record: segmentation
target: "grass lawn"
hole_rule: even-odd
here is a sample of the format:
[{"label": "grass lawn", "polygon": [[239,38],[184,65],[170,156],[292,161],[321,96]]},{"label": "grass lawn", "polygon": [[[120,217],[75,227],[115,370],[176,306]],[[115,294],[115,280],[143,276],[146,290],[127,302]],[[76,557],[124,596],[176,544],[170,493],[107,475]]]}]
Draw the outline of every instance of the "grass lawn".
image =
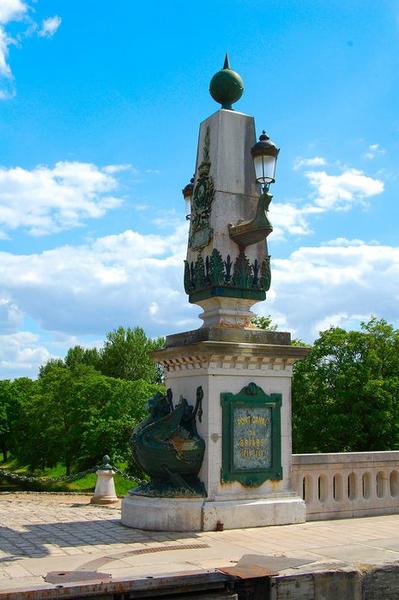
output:
[{"label": "grass lawn", "polygon": [[[64,492],[93,493],[96,482],[96,477],[95,473],[91,473],[80,479],[70,482],[55,483],[45,482],[41,483],[37,482],[18,482],[0,477],[0,491],[37,491]],[[11,459],[7,462],[0,463],[0,471],[3,469],[19,475],[31,475],[27,467],[18,465],[15,460]],[[134,482],[128,481],[117,473],[114,477],[116,492],[118,496],[124,496],[128,490],[135,486]],[[33,475],[47,478],[56,477],[60,477],[65,475],[65,466],[59,463],[57,466],[43,470],[39,473],[34,473]],[[118,465],[118,468],[124,469],[125,465]]]}]

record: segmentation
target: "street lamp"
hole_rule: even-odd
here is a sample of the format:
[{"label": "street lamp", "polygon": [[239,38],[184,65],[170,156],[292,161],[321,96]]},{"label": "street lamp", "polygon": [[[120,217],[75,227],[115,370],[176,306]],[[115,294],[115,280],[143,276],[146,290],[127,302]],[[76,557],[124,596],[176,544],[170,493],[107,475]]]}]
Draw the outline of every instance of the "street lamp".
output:
[{"label": "street lamp", "polygon": [[258,142],[251,148],[251,152],[254,162],[256,176],[256,180],[262,187],[264,191],[268,190],[269,185],[275,182],[275,174],[277,157],[280,149],[272,142],[266,133],[263,130]]},{"label": "street lamp", "polygon": [[259,197],[256,212],[253,218],[245,221],[241,220],[235,225],[229,223],[229,236],[238,244],[241,252],[248,246],[259,242],[266,239],[273,229],[267,215],[272,196],[269,192],[269,188],[270,184],[275,182],[275,174],[277,157],[280,149],[273,143],[263,130],[259,140],[251,149],[251,153],[253,158],[257,182],[261,187],[261,193]]},{"label": "street lamp", "polygon": [[191,202],[193,194],[194,188],[194,176],[187,185],[183,188],[182,192],[183,196],[186,206],[186,220],[190,220],[191,214]]}]

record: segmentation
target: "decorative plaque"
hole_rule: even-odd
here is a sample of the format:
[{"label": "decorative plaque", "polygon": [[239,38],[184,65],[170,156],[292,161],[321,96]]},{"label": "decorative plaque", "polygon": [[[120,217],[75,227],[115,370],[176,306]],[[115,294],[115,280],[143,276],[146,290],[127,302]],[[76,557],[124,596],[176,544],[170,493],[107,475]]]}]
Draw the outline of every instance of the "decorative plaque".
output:
[{"label": "decorative plaque", "polygon": [[278,480],[282,479],[281,455],[281,436],[280,413],[282,397],[280,393],[268,395],[254,383],[250,383],[237,394],[227,393],[222,393],[221,398],[223,421],[222,468],[222,482],[238,481],[247,486],[258,486],[268,479]]}]

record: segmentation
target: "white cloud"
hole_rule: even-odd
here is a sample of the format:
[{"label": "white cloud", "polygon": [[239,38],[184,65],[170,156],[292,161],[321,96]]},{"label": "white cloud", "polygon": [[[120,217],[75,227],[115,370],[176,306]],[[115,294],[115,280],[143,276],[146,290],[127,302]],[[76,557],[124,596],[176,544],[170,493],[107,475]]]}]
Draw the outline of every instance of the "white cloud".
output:
[{"label": "white cloud", "polygon": [[15,94],[12,71],[7,61],[8,57],[8,51],[9,47],[14,41],[7,33],[5,27],[9,22],[21,19],[27,13],[28,7],[26,3],[21,0],[0,0],[0,81],[1,85],[0,92],[0,100],[5,100],[13,97]]},{"label": "white cloud", "polygon": [[310,158],[307,158],[297,157],[294,162],[293,166],[294,170],[298,170],[304,167],[314,167],[325,166],[327,163],[326,159],[322,157],[318,156]]},{"label": "white cloud", "polygon": [[350,315],[345,312],[340,312],[340,313],[329,315],[323,318],[314,325],[313,329],[316,335],[320,332],[328,329],[331,327],[339,327],[349,329],[356,329],[362,321],[366,321],[370,318],[370,314],[354,314]]},{"label": "white cloud", "polygon": [[[106,165],[103,169],[103,171],[109,174],[114,174],[125,171],[133,169],[131,165],[126,163],[122,164],[116,164]],[[136,171],[135,168],[134,171]]]},{"label": "white cloud", "polygon": [[273,294],[269,295],[270,308],[286,315],[290,326],[300,337],[309,340],[317,336],[320,326],[329,322],[337,322],[335,315],[345,315],[345,320],[349,321],[358,319],[357,315],[375,315],[383,317],[392,322],[399,322],[399,247],[362,244],[364,245],[338,246],[302,247],[291,254],[288,258],[272,260],[272,286]]},{"label": "white cloud", "polygon": [[121,199],[114,196],[119,183],[109,172],[109,167],[102,169],[90,163],[72,162],[57,162],[54,167],[38,166],[30,171],[20,167],[10,168],[0,168],[0,233],[22,228],[34,235],[44,235],[79,226],[84,219],[102,217],[107,210],[121,205]]},{"label": "white cloud", "polygon": [[[29,14],[29,2],[22,0],[0,0],[0,100],[4,100],[9,99],[15,96],[15,91],[14,80],[11,68],[8,62],[9,47],[13,44],[19,44],[23,38],[29,37],[35,32],[41,37],[52,37],[57,30],[61,23],[61,19],[58,15],[44,19],[39,27]],[[8,24],[16,21],[22,21],[25,30],[12,38],[7,32],[7,28]]]},{"label": "white cloud", "polygon": [[22,322],[22,314],[17,305],[13,302],[7,297],[0,297],[0,332],[6,333],[14,331],[21,326]]},{"label": "white cloud", "polygon": [[49,360],[51,356],[47,349],[39,343],[38,336],[28,331],[21,331],[21,332],[3,335],[0,335],[0,378],[12,376],[30,376],[37,372],[38,368],[43,364]]},{"label": "white cloud", "polygon": [[7,298],[23,313],[38,323],[45,330],[63,332],[71,335],[102,334],[120,324],[128,325],[141,324],[153,335],[169,331],[171,322],[176,330],[197,326],[193,315],[197,312],[188,303],[182,288],[183,272],[183,261],[186,247],[187,227],[184,223],[173,233],[165,236],[145,235],[129,230],[123,233],[99,238],[90,244],[74,247],[66,246],[31,255],[14,255],[6,252],[0,253],[0,296]]},{"label": "white cloud", "polygon": [[[359,170],[347,168],[337,175],[331,175],[324,171],[306,171],[304,175],[312,189],[305,204],[301,206],[291,202],[283,203],[270,203],[270,216],[274,229],[274,239],[284,239],[286,234],[303,236],[313,232],[308,219],[313,215],[321,214],[328,211],[337,211],[348,210],[355,205],[367,206],[367,198],[380,194],[384,191],[384,184],[382,180],[370,177]],[[325,160],[320,157],[313,158],[307,161]]]},{"label": "white cloud", "polygon": [[[6,78],[11,78],[11,70],[8,64],[7,65],[8,45],[9,41],[4,30],[0,26],[0,75]],[[5,94],[4,90],[2,93]]]},{"label": "white cloud", "polygon": [[367,243],[360,239],[355,238],[353,239],[349,239],[342,237],[338,237],[338,238],[327,241],[325,243],[326,246],[357,246],[366,245],[364,244]]},{"label": "white cloud", "polygon": [[307,218],[309,214],[316,212],[312,206],[308,205],[302,207],[298,207],[290,203],[277,203],[279,202],[270,204],[270,217],[273,227],[273,238],[275,240],[284,238],[286,233],[293,235],[309,235],[312,231]]},{"label": "white cloud", "polygon": [[348,239],[344,237],[338,237],[338,238],[327,241],[322,244],[328,246],[352,246],[375,245],[379,245],[379,242],[376,240],[372,240],[368,242],[356,238],[352,239]]},{"label": "white cloud", "polygon": [[55,16],[44,19],[41,24],[40,28],[38,32],[39,37],[45,37],[49,38],[53,36],[56,32],[61,24],[62,20],[60,16],[56,15]]},{"label": "white cloud", "polygon": [[25,15],[28,9],[26,2],[19,0],[1,0],[0,5],[0,24],[4,24],[18,19]]},{"label": "white cloud", "polygon": [[305,175],[313,189],[313,202],[315,206],[319,207],[323,210],[348,210],[355,204],[364,205],[366,198],[382,193],[384,189],[384,185],[382,181],[366,175],[361,171],[356,169],[348,169],[338,175],[330,175],[323,171],[316,171],[306,172]]},{"label": "white cloud", "polygon": [[364,156],[366,159],[371,160],[375,159],[378,155],[379,156],[385,155],[386,151],[386,150],[376,143],[374,144],[369,145],[368,149]]}]

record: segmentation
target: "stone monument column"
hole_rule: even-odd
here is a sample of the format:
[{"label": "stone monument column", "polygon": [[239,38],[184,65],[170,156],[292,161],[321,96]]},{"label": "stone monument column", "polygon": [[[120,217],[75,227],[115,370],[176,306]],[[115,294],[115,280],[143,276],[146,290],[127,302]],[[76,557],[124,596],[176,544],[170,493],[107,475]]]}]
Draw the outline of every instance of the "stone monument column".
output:
[{"label": "stone monument column", "polygon": [[[165,368],[165,383],[169,390],[167,400],[153,400],[152,417],[136,435],[133,452],[140,464],[147,464],[148,451],[155,459],[149,465],[151,483],[142,489],[129,492],[122,505],[122,522],[133,527],[163,530],[209,530],[297,523],[305,521],[305,504],[291,489],[291,390],[292,364],[305,356],[307,349],[291,346],[290,333],[258,330],[251,325],[253,303],[265,300],[271,281],[270,259],[266,238],[273,231],[266,212],[271,201],[268,186],[259,189],[253,158],[260,143],[277,158],[278,150],[264,133],[256,144],[254,118],[233,110],[232,105],[242,95],[243,85],[240,76],[231,70],[226,56],[225,67],[213,77],[209,92],[223,106],[200,125],[195,175],[191,191],[190,230],[184,272],[184,284],[189,301],[201,305],[203,325],[198,330],[167,336],[165,349],[154,353],[154,359]],[[146,451],[142,442],[161,423],[170,423],[173,418],[178,425],[174,433],[169,430],[162,439],[178,452],[168,460],[165,453],[151,454],[160,437],[153,438]],[[186,468],[191,444],[201,456],[191,474]],[[165,407],[159,421],[161,405]]]}]

